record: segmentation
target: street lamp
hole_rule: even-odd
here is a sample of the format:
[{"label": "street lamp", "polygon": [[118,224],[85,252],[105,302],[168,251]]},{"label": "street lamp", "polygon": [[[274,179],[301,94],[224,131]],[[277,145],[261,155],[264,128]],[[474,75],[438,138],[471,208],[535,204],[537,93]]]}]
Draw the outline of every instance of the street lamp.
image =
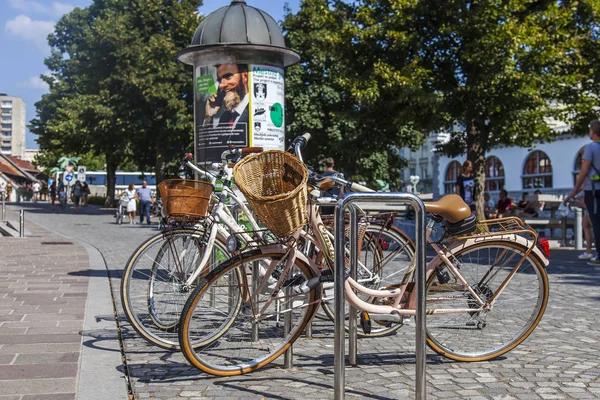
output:
[{"label": "street lamp", "polygon": [[420,180],[420,178],[418,175],[414,175],[409,178],[412,184],[412,190],[415,195],[418,191],[417,190],[417,185]]}]

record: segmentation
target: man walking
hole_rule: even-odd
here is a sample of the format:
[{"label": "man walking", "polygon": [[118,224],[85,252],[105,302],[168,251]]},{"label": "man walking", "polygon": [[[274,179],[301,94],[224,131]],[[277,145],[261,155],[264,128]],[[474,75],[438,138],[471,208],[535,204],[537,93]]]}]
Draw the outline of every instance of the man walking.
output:
[{"label": "man walking", "polygon": [[140,224],[143,223],[144,216],[146,216],[147,224],[151,224],[150,215],[150,208],[152,201],[152,195],[151,191],[147,186],[147,181],[142,181],[142,187],[137,189],[137,193],[139,197],[140,209]]},{"label": "man walking", "polygon": [[[589,214],[592,225],[596,247],[597,250],[600,249],[600,120],[592,120],[589,125],[589,137],[593,142],[586,146],[582,159],[581,169],[576,181],[575,186],[571,193],[565,197],[564,202],[568,202],[570,199],[575,198],[578,192],[583,189],[586,208]],[[594,261],[587,262],[589,265],[600,266],[600,256]]]}]

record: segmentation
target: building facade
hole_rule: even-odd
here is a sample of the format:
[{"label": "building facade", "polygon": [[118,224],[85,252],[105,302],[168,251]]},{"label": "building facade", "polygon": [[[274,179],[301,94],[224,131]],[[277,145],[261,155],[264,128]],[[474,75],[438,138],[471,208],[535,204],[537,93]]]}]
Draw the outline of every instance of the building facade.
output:
[{"label": "building facade", "polygon": [[419,180],[417,187],[417,192],[422,193],[433,193],[438,174],[437,155],[435,151],[438,144],[446,142],[449,138],[449,133],[431,133],[423,145],[418,150],[414,151],[409,148],[403,148],[399,150],[400,156],[407,160],[409,166],[402,171],[401,179],[403,180],[404,184],[403,190],[409,191],[409,184],[412,189],[411,176],[418,176]]},{"label": "building facade", "polygon": [[24,157],[26,144],[26,109],[25,104],[21,98],[0,93],[0,154],[11,155],[20,158]]},{"label": "building facade", "polygon": [[[572,190],[581,165],[581,158],[585,147],[590,141],[588,136],[576,136],[569,134],[561,134],[554,142],[537,144],[532,148],[525,148],[513,146],[504,146],[492,149],[486,155],[486,177],[485,190],[491,195],[492,199],[497,199],[500,189],[506,189],[510,197],[520,198],[521,193],[526,192],[530,194],[539,189],[544,194],[566,195]],[[437,155],[438,170],[434,192],[434,196],[441,196],[445,194],[454,193],[456,179],[460,173],[460,167],[467,157],[452,158],[442,155]]]}]

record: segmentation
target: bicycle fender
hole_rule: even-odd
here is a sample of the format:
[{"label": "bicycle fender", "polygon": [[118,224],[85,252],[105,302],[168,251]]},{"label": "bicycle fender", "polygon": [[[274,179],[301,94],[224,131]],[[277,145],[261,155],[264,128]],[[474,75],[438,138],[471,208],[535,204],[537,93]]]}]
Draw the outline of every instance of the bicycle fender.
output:
[{"label": "bicycle fender", "polygon": [[[492,236],[484,237],[484,238],[475,236],[467,238],[449,247],[450,252],[454,254],[467,247],[486,242],[501,241],[512,242],[522,246],[526,249],[533,247],[531,252],[546,268],[549,264],[549,260],[538,246],[533,244],[531,240],[518,235],[511,234],[501,235],[496,237]],[[439,259],[438,255],[435,259]]]}]

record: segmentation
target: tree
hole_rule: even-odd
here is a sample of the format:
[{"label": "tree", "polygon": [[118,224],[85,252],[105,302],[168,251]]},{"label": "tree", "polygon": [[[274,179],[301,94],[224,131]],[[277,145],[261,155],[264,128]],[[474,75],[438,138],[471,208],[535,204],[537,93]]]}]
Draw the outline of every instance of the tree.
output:
[{"label": "tree", "polygon": [[[485,153],[500,144],[530,146],[537,141],[552,140],[555,134],[544,121],[550,116],[570,122],[574,115],[590,109],[590,89],[581,87],[590,65],[584,56],[598,53],[597,32],[585,17],[586,12],[598,9],[597,1],[577,2],[558,2],[514,0],[503,1],[457,1],[359,0],[351,5],[323,0],[306,0],[297,16],[287,15],[284,26],[290,46],[300,51],[303,59],[302,64],[288,71],[288,107],[292,121],[288,126],[293,133],[311,129],[319,134],[317,140],[326,152],[338,154],[346,167],[358,175],[386,179],[377,171],[369,171],[397,147],[416,147],[425,133],[440,130],[451,132],[451,140],[440,149],[450,156],[467,153],[467,158],[473,162],[476,179],[476,193],[483,193],[485,177]],[[390,173],[395,175],[399,162],[389,162]],[[483,212],[483,196],[477,196],[477,210]],[[341,117],[342,122],[332,123],[334,115]]]},{"label": "tree", "polygon": [[[31,130],[39,135],[38,143],[42,152],[67,153],[91,153],[103,156],[106,164],[108,201],[114,202],[115,171],[126,159],[133,159],[141,167],[149,164],[148,157],[171,157],[174,147],[179,155],[185,138],[190,139],[192,115],[189,106],[191,100],[186,95],[192,86],[191,77],[187,76],[188,82],[187,89],[182,86],[184,71],[182,66],[170,67],[175,64],[174,50],[185,43],[184,37],[190,40],[198,19],[194,13],[200,4],[200,0],[163,1],[135,0],[96,0],[88,8],[75,10],[61,18],[49,40],[53,53],[45,62],[52,74],[44,78],[50,86],[50,92],[37,103],[38,118],[32,121]],[[155,162],[150,165],[159,165],[157,175],[164,173],[163,163]],[[170,82],[174,85],[173,89],[168,88]]]},{"label": "tree", "polygon": [[[569,120],[568,110],[574,102],[565,94],[581,80],[582,42],[586,36],[575,27],[574,20],[579,5],[575,2],[557,2],[512,0],[503,2],[487,1],[446,1],[437,0],[430,2],[418,2],[406,8],[404,12],[412,15],[406,28],[419,34],[412,36],[412,61],[428,73],[430,87],[439,97],[433,116],[451,135],[451,141],[441,148],[450,156],[466,153],[468,159],[473,162],[476,181],[475,193],[483,193],[485,178],[485,156],[488,150],[502,144],[529,147],[537,141],[552,140],[556,134],[545,122],[548,117]],[[483,216],[483,196],[476,196],[478,215]]]},{"label": "tree", "polygon": [[308,131],[313,134],[307,153],[309,162],[318,163],[330,156],[336,160],[336,167],[355,180],[366,181],[375,186],[377,179],[384,180],[398,188],[400,169],[405,165],[396,149],[407,146],[415,148],[421,144],[431,122],[426,112],[433,96],[423,89],[419,69],[412,66],[405,57],[406,47],[409,43],[406,36],[396,35],[393,48],[389,49],[383,43],[389,40],[388,32],[379,26],[377,10],[373,7],[373,15],[368,15],[363,8],[340,1],[306,0],[296,15],[287,13],[283,26],[288,46],[301,54],[301,64],[287,69],[286,84],[287,131],[294,136]]}]

